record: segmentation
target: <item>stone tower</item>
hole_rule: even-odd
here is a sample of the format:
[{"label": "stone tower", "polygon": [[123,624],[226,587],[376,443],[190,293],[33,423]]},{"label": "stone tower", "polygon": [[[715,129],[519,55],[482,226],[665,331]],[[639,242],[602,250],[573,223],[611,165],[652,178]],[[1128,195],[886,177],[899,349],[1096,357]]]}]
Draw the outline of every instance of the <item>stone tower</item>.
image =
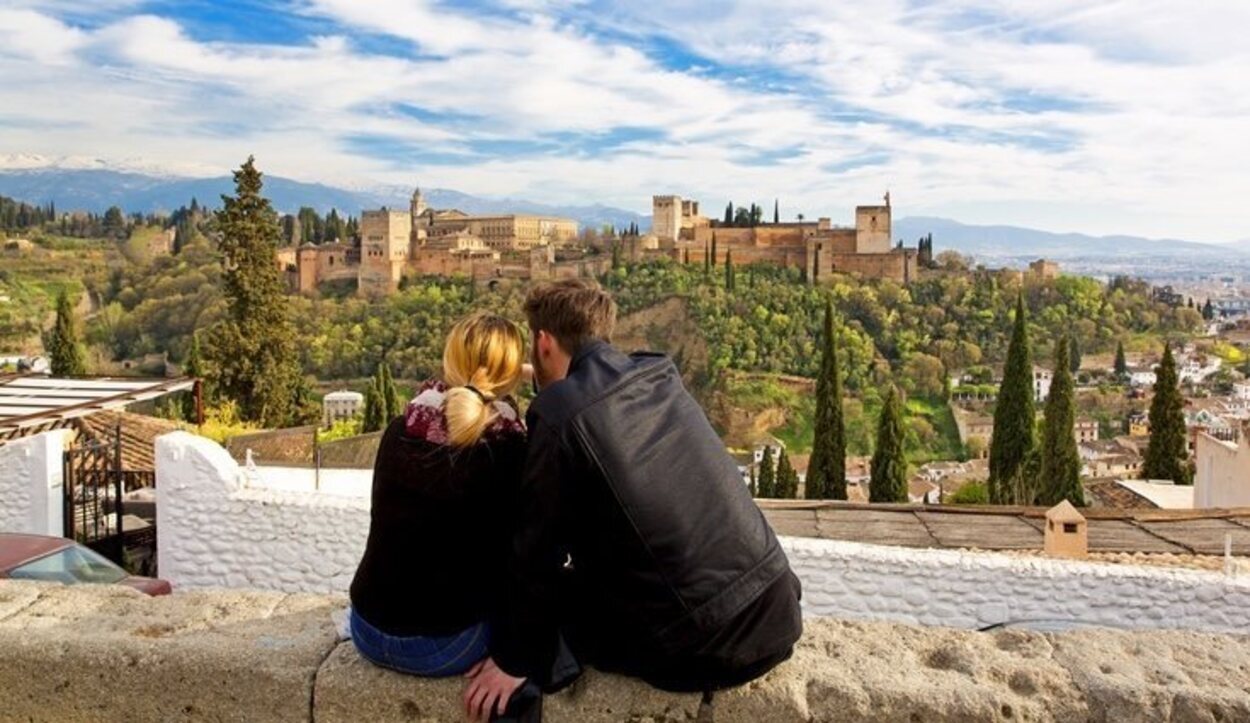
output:
[{"label": "stone tower", "polygon": [[410,213],[414,220],[420,216],[426,211],[427,207],[424,197],[418,186],[413,193],[410,204]]}]

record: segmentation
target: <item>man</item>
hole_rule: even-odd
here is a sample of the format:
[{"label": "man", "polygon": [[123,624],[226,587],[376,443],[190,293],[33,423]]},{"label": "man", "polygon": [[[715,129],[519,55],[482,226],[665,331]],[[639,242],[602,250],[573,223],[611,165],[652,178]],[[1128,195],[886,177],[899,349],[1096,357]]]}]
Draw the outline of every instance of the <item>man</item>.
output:
[{"label": "man", "polygon": [[801,632],[800,587],[777,540],[742,481],[736,465],[667,357],[656,354],[624,355],[608,344],[615,321],[615,304],[607,293],[576,280],[535,287],[526,300],[536,385],[541,389],[526,415],[530,439],[507,583],[506,613],[494,628],[490,657],[472,672],[465,702],[472,716],[499,709],[526,679],[554,688],[567,683],[569,670],[552,670],[564,641],[581,663],[639,678],[666,690],[708,693],[755,679],[789,657]]}]

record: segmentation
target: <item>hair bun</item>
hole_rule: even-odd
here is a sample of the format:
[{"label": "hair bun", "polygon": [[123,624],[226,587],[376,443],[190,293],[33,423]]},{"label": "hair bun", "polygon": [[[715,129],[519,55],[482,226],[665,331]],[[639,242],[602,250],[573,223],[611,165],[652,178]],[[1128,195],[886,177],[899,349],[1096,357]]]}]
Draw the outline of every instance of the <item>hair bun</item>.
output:
[{"label": "hair bun", "polygon": [[479,397],[483,403],[489,403],[495,400],[495,394],[488,392],[484,392],[473,385],[469,384],[464,386],[464,388]]}]

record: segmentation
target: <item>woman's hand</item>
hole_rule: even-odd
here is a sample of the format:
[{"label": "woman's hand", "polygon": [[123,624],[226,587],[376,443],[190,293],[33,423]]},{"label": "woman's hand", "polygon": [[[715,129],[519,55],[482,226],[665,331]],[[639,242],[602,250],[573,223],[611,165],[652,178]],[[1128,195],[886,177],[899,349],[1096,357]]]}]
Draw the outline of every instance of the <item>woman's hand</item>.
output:
[{"label": "woman's hand", "polygon": [[511,676],[498,667],[491,657],[487,657],[473,666],[464,676],[470,679],[464,695],[467,716],[473,721],[487,721],[493,710],[497,716],[503,714],[512,695],[525,682],[525,678],[519,678]]}]

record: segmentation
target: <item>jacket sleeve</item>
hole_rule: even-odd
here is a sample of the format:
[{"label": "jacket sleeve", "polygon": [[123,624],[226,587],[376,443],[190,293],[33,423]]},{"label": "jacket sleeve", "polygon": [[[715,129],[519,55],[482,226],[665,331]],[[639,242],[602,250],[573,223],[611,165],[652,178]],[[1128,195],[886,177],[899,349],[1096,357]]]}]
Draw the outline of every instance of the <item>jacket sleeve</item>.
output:
[{"label": "jacket sleeve", "polygon": [[491,654],[500,668],[511,675],[542,680],[551,671],[556,652],[560,602],[559,587],[566,552],[560,528],[560,488],[567,471],[567,457],[557,433],[531,411],[529,423],[530,439],[524,470],[517,496],[512,538],[506,564],[504,602],[492,631]]}]

